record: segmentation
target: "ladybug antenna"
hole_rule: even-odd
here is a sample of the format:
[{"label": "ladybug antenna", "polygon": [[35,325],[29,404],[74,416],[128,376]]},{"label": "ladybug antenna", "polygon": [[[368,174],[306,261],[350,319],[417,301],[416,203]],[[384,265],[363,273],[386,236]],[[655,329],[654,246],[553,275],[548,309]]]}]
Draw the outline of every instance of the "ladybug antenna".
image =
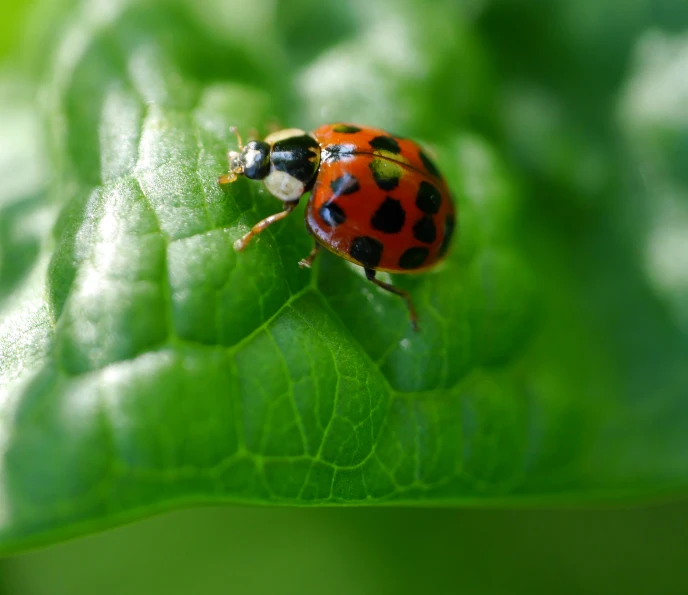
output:
[{"label": "ladybug antenna", "polygon": [[237,139],[238,145],[240,152],[243,148],[243,142],[239,132],[238,131],[237,127],[233,126],[229,126],[229,131],[235,135]]}]

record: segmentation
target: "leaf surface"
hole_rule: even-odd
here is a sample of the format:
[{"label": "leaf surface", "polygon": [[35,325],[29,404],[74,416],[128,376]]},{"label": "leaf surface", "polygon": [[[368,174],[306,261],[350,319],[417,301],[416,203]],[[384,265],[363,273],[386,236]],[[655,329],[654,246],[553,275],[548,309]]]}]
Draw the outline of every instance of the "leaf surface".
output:
[{"label": "leaf surface", "polygon": [[[481,47],[466,28],[442,26],[445,7],[429,9],[419,19],[413,2],[399,4],[395,43],[387,54],[366,52],[381,43],[368,6],[342,8],[352,28],[293,50],[270,26],[285,7],[256,1],[267,16],[254,31],[266,44],[249,44],[240,14],[211,19],[192,5],[118,2],[106,11],[79,3],[65,20],[48,81],[54,182],[33,198],[17,196],[3,210],[0,311],[0,548],[5,551],[83,533],[186,503],[321,504],[471,504],[576,501],[656,494],[684,488],[688,474],[688,410],[679,395],[686,380],[686,344],[650,293],[604,213],[572,222],[540,197],[531,196],[490,143],[464,129],[494,96]],[[302,225],[303,207],[238,254],[231,245],[249,226],[280,207],[258,185],[243,179],[223,189],[216,182],[234,142],[229,125],[264,130],[276,119],[308,128],[321,118],[354,120],[427,136],[453,190],[460,213],[459,235],[445,263],[427,275],[393,279],[411,292],[419,310],[422,333],[412,333],[402,301],[376,290],[355,268],[327,253],[310,272],[296,266],[312,245]],[[624,290],[623,301],[606,285],[611,270]],[[414,85],[419,72],[427,72],[424,86]],[[640,334],[627,326],[630,319],[643,326]],[[52,238],[44,221],[55,221]]]}]

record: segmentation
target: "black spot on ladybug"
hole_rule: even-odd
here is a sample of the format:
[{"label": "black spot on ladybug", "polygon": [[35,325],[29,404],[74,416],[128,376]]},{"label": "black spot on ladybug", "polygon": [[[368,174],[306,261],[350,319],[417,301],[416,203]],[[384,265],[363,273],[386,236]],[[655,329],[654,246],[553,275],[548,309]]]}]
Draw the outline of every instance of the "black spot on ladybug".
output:
[{"label": "black spot on ladybug", "polygon": [[401,150],[396,140],[390,136],[378,136],[369,141],[370,146],[377,150],[382,150],[397,154],[401,152]]},{"label": "black spot on ladybug", "polygon": [[416,206],[423,212],[430,215],[436,214],[438,212],[441,205],[442,198],[439,190],[432,184],[423,180],[420,185],[416,198]]},{"label": "black spot on ladybug", "polygon": [[435,225],[432,217],[428,216],[424,216],[417,221],[413,227],[413,235],[418,241],[429,244],[433,243],[435,241],[437,234]]},{"label": "black spot on ladybug", "polygon": [[353,175],[346,173],[331,182],[330,185],[335,197],[342,195],[351,194],[357,192],[360,188],[358,180]]},{"label": "black spot on ladybug", "polygon": [[371,226],[375,229],[384,233],[392,234],[397,233],[403,228],[406,218],[406,214],[402,206],[400,201],[387,196],[378,208],[371,219]]},{"label": "black spot on ladybug", "polygon": [[439,251],[439,256],[443,256],[446,252],[449,247],[450,243],[455,227],[455,220],[453,215],[447,215],[445,219],[444,226],[444,236]]},{"label": "black spot on ladybug", "polygon": [[355,126],[344,124],[338,124],[333,127],[333,131],[340,133],[344,133],[349,134],[360,132],[361,128]]},{"label": "black spot on ladybug", "polygon": [[399,260],[399,266],[404,269],[414,269],[423,265],[428,255],[428,250],[423,247],[413,247],[406,250],[401,256]]},{"label": "black spot on ladybug", "polygon": [[350,256],[364,266],[370,268],[376,267],[379,263],[382,255],[383,245],[379,240],[368,236],[358,236],[352,241],[349,251]]},{"label": "black spot on ladybug", "polygon": [[319,210],[319,213],[324,223],[330,227],[335,227],[345,222],[346,220],[346,214],[338,204],[329,202],[322,205]]},{"label": "black spot on ladybug", "polygon": [[436,177],[440,177],[440,173],[433,161],[430,158],[423,150],[419,150],[419,157],[427,171],[432,175]]},{"label": "black spot on ladybug", "polygon": [[369,167],[372,173],[375,182],[379,188],[386,191],[390,191],[397,187],[401,178],[403,171],[401,167],[396,162],[385,159],[375,158],[370,162]]},{"label": "black spot on ladybug", "polygon": [[342,160],[350,159],[354,157],[355,146],[352,144],[333,144],[322,149],[321,158],[322,162],[336,162]]}]

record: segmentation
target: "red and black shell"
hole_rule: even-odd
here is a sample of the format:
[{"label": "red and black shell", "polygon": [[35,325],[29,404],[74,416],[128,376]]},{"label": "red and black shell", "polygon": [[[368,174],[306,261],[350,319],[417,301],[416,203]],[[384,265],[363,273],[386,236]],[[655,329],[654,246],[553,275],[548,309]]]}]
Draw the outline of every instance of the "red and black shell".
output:
[{"label": "red and black shell", "polygon": [[368,269],[392,272],[417,272],[433,266],[446,254],[455,225],[455,208],[447,185],[434,163],[416,142],[391,135],[382,130],[339,123],[321,126],[310,134],[320,146],[320,163],[306,211],[306,225],[317,241],[331,251]]}]

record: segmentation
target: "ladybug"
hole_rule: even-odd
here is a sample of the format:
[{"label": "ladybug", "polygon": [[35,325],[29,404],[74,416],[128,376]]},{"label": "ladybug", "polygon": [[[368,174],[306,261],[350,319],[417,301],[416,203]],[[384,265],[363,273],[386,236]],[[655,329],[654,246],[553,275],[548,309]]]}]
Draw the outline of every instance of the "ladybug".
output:
[{"label": "ladybug", "polygon": [[417,315],[409,293],[376,278],[376,272],[413,273],[425,270],[437,264],[446,253],[455,225],[455,209],[447,185],[434,163],[417,143],[374,128],[338,123],[323,125],[309,134],[299,129],[286,129],[270,134],[263,140],[252,140],[244,146],[236,129],[232,128],[238,139],[239,151],[229,151],[229,172],[218,179],[220,185],[234,182],[240,174],[252,180],[262,180],[268,192],[283,202],[284,210],[265,218],[234,243],[235,250],[242,251],[253,237],[292,212],[306,192],[311,192],[305,215],[306,226],[317,242],[309,256],[298,263],[302,267],[310,267],[321,246],[364,268],[366,278],[379,287],[403,298],[408,307],[413,328],[417,330]]}]

